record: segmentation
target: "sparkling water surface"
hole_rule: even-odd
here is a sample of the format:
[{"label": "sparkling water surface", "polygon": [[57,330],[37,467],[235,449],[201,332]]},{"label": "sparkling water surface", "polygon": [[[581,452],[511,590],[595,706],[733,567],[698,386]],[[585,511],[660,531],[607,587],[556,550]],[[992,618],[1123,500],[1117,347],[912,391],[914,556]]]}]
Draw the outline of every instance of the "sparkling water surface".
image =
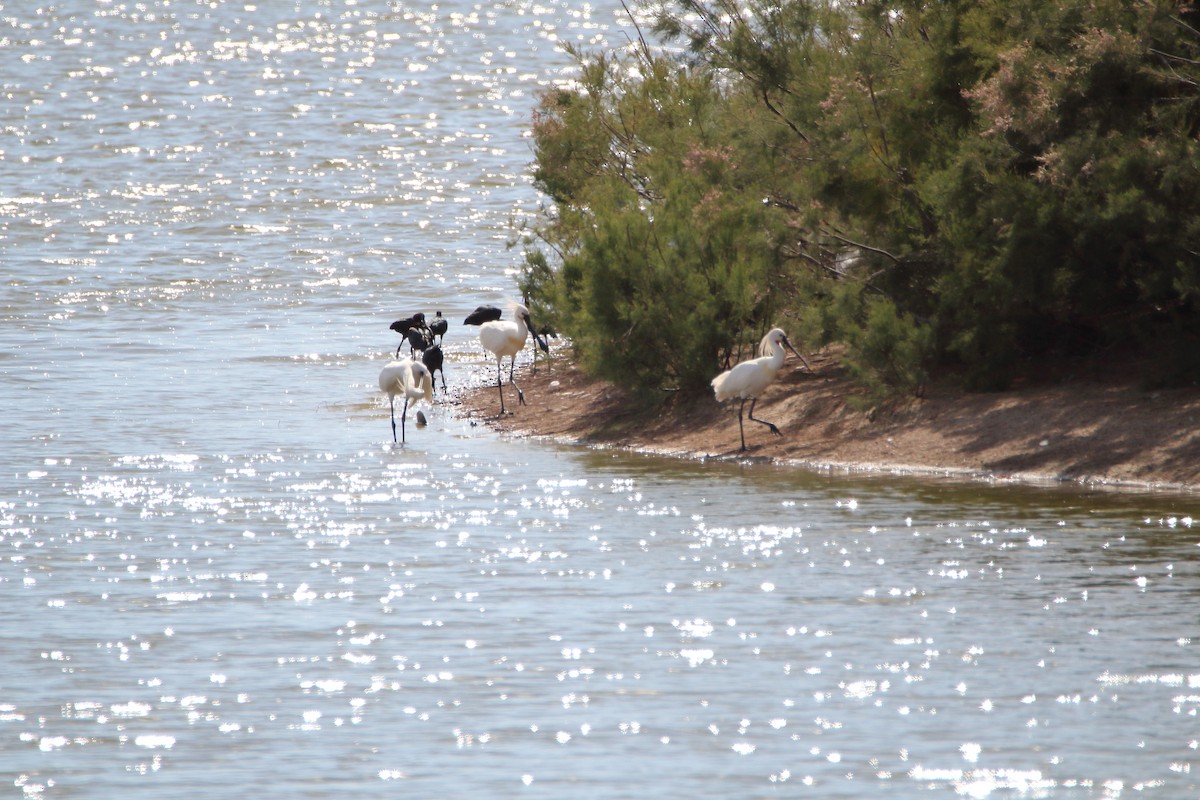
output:
[{"label": "sparkling water surface", "polygon": [[624,46],[634,34],[620,3],[144,2],[66,0],[51,5],[0,3],[0,401],[0,654],[0,793],[21,798],[596,797],[1197,797],[1200,690],[1195,601],[1200,590],[1194,496],[823,474],[759,466],[674,461],[501,437],[460,417],[442,395],[396,447],[375,376],[400,342],[387,324],[418,310],[448,316],[448,380],[456,388],[486,379],[487,363],[461,318],[479,303],[515,300],[515,226],[537,212],[527,132],[537,93],[572,77],[561,43]]}]

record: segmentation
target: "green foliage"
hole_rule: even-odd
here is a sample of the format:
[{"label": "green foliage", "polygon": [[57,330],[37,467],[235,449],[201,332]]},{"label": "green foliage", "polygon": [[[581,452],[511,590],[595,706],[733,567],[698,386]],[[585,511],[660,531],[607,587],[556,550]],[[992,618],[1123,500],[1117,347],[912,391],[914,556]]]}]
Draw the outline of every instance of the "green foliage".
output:
[{"label": "green foliage", "polygon": [[888,2],[667,0],[654,31],[683,50],[655,52],[642,40],[626,54],[580,54],[578,85],[544,94],[534,117],[535,184],[550,200],[546,218],[535,230],[523,289],[557,319],[593,372],[647,389],[702,387],[733,348],[785,319],[815,342],[844,341],[850,367],[874,391],[918,392],[934,363],[958,366],[971,387],[1004,388],[1032,358],[1085,355],[1118,346],[1151,352],[1156,382],[1194,381],[1200,310],[1200,11],[1161,1],[1131,4],[1122,0]]},{"label": "green foliage", "polygon": [[666,61],[644,61],[641,80],[632,82],[603,58],[585,70],[587,93],[558,91],[543,98],[535,128],[538,165],[534,180],[556,202],[554,220],[537,233],[556,253],[560,265],[552,271],[542,250],[529,254],[523,289],[537,302],[549,306],[592,373],[641,389],[647,397],[664,388],[706,388],[722,351],[745,330],[755,330],[776,313],[784,293],[770,289],[772,272],[780,272],[776,232],[784,216],[766,204],[743,175],[733,142],[742,134],[708,75],[679,73]]},{"label": "green foliage", "polygon": [[805,317],[800,321],[802,328],[817,342],[841,341],[849,346],[844,361],[852,376],[867,389],[870,404],[874,405],[899,392],[916,396],[922,394],[929,377],[926,367],[934,348],[932,329],[900,310],[889,297],[866,291],[861,283],[843,282],[836,286],[826,302],[811,304]]},{"label": "green foliage", "polygon": [[893,302],[885,297],[872,297],[866,301],[862,324],[847,327],[846,339],[851,348],[851,356],[846,359],[847,367],[868,389],[873,399],[879,401],[896,391],[920,396],[929,377],[923,366],[931,349],[932,331],[916,322],[910,315],[899,312]]}]

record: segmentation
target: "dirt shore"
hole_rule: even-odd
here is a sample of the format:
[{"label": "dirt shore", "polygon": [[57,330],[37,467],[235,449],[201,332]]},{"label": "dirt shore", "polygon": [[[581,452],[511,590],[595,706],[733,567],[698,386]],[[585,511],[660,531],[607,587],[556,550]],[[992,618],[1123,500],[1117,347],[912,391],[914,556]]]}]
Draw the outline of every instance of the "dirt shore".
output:
[{"label": "dirt shore", "polygon": [[810,374],[791,358],[756,407],[756,416],[776,423],[783,435],[774,437],[766,427],[745,421],[747,451],[740,451],[736,404],[718,405],[713,398],[673,398],[657,416],[637,413],[621,387],[590,379],[562,352],[547,366],[543,360],[535,374],[526,365],[517,372],[528,405],[518,405],[514,389],[506,387],[507,414],[499,418],[496,386],[478,386],[460,396],[461,413],[504,432],[681,457],[766,461],[828,470],[939,474],[996,481],[1055,481],[1097,485],[1146,487],[1189,492],[1200,491],[1200,388],[1145,391],[1132,381],[1120,381],[1109,376],[1076,378],[998,393],[968,393],[933,385],[924,396],[869,415],[849,401],[859,393],[834,353],[807,356],[815,372]]}]

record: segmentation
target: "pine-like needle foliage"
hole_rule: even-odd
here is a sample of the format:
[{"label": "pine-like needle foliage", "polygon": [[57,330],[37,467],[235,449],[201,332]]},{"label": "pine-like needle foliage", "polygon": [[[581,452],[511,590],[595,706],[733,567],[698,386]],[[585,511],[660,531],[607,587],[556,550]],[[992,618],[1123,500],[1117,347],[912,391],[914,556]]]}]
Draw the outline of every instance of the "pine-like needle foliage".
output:
[{"label": "pine-like needle foliage", "polygon": [[845,341],[855,373],[878,388],[918,392],[932,366],[954,366],[973,387],[1002,388],[1033,360],[1132,348],[1147,355],[1147,378],[1190,383],[1200,378],[1200,15],[1194,4],[1092,0],[989,2],[681,2],[659,8],[655,48],[642,38],[626,53],[579,53],[580,79],[574,87],[545,93],[534,114],[535,183],[549,200],[546,216],[533,232],[524,287],[574,340],[592,372],[648,389],[703,387],[728,357],[776,323],[810,344]]}]

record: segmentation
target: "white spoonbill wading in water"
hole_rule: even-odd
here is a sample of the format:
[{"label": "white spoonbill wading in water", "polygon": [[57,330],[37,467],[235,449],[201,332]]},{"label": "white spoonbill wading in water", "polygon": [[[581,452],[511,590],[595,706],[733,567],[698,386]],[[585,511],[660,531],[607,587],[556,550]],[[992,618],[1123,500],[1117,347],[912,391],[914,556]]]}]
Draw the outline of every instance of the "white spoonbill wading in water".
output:
[{"label": "white spoonbill wading in water", "polygon": [[746,450],[743,426],[743,409],[747,399],[751,400],[749,419],[766,426],[776,435],[782,435],[775,424],[754,417],[753,412],[757,400],[783,366],[785,355],[785,346],[801,359],[805,366],[812,373],[811,367],[801,354],[793,348],[782,329],[776,328],[768,332],[760,343],[759,349],[761,357],[741,362],[714,378],[711,383],[718,403],[731,399],[740,399],[738,417],[742,451]]},{"label": "white spoonbill wading in water", "polygon": [[423,364],[410,358],[405,358],[389,362],[379,373],[380,390],[388,394],[391,408],[391,422],[393,434],[393,440],[397,442],[394,403],[397,394],[404,397],[404,405],[402,411],[400,442],[405,442],[405,423],[407,409],[410,399],[433,402],[432,376],[428,368]]},{"label": "white spoonbill wading in water", "polygon": [[502,360],[506,357],[511,358],[509,377],[509,382],[517,389],[519,404],[525,405],[524,394],[514,380],[515,357],[525,345],[528,334],[532,333],[538,346],[548,352],[548,347],[536,331],[530,317],[529,311],[524,305],[516,304],[513,309],[517,320],[513,321],[499,319],[485,322],[480,327],[479,339],[483,347],[497,357],[497,384],[500,396],[500,415],[505,413],[502,377]]}]

